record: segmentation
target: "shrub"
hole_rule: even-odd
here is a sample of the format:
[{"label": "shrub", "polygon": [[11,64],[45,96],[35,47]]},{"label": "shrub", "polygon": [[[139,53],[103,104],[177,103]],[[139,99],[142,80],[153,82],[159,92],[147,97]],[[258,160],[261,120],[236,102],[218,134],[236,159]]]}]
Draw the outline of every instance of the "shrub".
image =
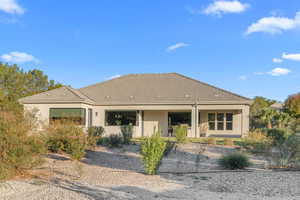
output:
[{"label": "shrub", "polygon": [[133,132],[133,127],[132,125],[129,125],[125,126],[121,126],[121,131],[123,138],[123,143],[126,144],[130,144],[131,138],[132,140]]},{"label": "shrub", "polygon": [[160,137],[160,133],[158,132],[152,135],[154,136],[147,138],[145,138],[142,142],[141,149],[142,159],[144,166],[145,172],[150,175],[158,174],[157,173],[158,169],[161,163],[166,147],[166,142]]},{"label": "shrub", "polygon": [[289,136],[283,144],[277,147],[278,149],[278,151],[272,152],[272,158],[273,164],[277,167],[283,168],[290,167],[299,167],[300,161],[300,133],[296,134],[293,134]]},{"label": "shrub", "polygon": [[46,132],[46,138],[48,150],[49,150],[56,153],[67,153],[72,158],[70,159],[79,160],[83,157],[85,153],[86,143],[86,137],[84,133],[82,128],[73,123],[69,121],[65,121],[61,122],[57,122],[52,124],[47,127]]},{"label": "shrub", "polygon": [[267,134],[267,136],[271,138],[273,142],[272,141],[272,145],[276,146],[280,145],[284,143],[287,137],[287,133],[286,130],[282,129],[278,129],[272,128],[274,129],[268,129],[266,130]]},{"label": "shrub", "polygon": [[232,139],[230,139],[226,138],[225,140],[224,138],[224,145],[229,146],[234,146],[234,143]]},{"label": "shrub", "polygon": [[175,135],[177,143],[183,144],[181,143],[186,143],[187,139],[187,126],[181,125],[179,126],[175,126]]},{"label": "shrub", "polygon": [[222,156],[218,161],[219,165],[225,169],[235,170],[236,169],[245,169],[245,168],[250,166],[251,164],[248,157],[247,156],[240,153],[233,153],[231,154]]},{"label": "shrub", "polygon": [[95,148],[98,142],[104,133],[104,128],[100,126],[92,126],[94,127],[90,127],[88,128],[88,132],[87,143],[88,147],[93,148]]},{"label": "shrub", "polygon": [[208,138],[207,139],[207,143],[211,145],[216,145],[216,139],[211,137],[210,137]]},{"label": "shrub", "polygon": [[23,114],[22,112],[0,111],[0,179],[4,179],[9,178],[41,164],[43,160],[41,154],[46,153],[46,149],[43,141],[39,133],[36,129],[34,119],[30,117],[28,117],[27,113]]},{"label": "shrub", "polygon": [[108,146],[112,148],[121,147],[123,142],[123,140],[122,136],[121,136],[118,134],[113,134],[111,135],[107,138],[107,142]]},{"label": "shrub", "polygon": [[164,156],[168,156],[170,152],[171,152],[175,145],[175,143],[170,141],[166,141],[166,147],[164,152]]},{"label": "shrub", "polygon": [[252,153],[268,153],[272,145],[273,140],[269,137],[268,137],[266,133],[261,131],[262,130],[256,130],[249,132],[247,136],[241,140],[241,146]]}]

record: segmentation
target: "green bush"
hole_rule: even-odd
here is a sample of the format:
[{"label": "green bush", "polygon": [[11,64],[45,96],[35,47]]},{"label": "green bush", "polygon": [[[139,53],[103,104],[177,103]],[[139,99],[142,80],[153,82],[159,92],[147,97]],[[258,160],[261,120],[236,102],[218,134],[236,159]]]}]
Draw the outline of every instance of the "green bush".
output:
[{"label": "green bush", "polygon": [[35,119],[32,118],[25,114],[17,112],[4,111],[0,111],[0,179],[6,179],[14,176],[39,165],[43,162],[42,154],[46,153],[45,145],[43,140],[36,128]]},{"label": "green bush", "polygon": [[175,136],[177,143],[181,143],[179,144],[186,143],[187,141],[187,126],[181,125],[180,126],[176,126],[174,127],[175,131]]},{"label": "green bush", "polygon": [[222,156],[218,161],[219,164],[222,168],[227,169],[233,170],[238,169],[245,169],[245,168],[250,166],[251,164],[248,157],[247,156],[240,153],[233,153],[231,154]]},{"label": "green bush", "polygon": [[123,140],[122,136],[121,136],[118,134],[114,134],[110,135],[107,139],[107,143],[109,147],[113,148],[117,148],[122,146],[123,142]]},{"label": "green bush", "polygon": [[68,121],[63,121],[65,122],[59,122],[51,124],[46,130],[46,138],[48,150],[52,152],[59,153],[67,153],[72,158],[70,159],[79,160],[85,155],[86,143],[86,138],[85,133],[84,133],[82,128],[77,125],[73,123]]},{"label": "green bush", "polygon": [[166,142],[160,137],[160,133],[158,132],[152,135],[154,136],[147,138],[146,138],[142,141],[141,148],[142,161],[143,161],[145,172],[150,175],[158,174],[157,173],[158,169],[161,163],[162,158],[163,158],[166,147]]},{"label": "green bush", "polygon": [[121,126],[121,131],[123,138],[123,143],[126,144],[130,144],[131,138],[132,140],[133,132],[133,127],[132,125],[129,125],[125,126]]},{"label": "green bush", "polygon": [[93,148],[95,148],[98,142],[104,133],[104,128],[100,126],[92,126],[94,127],[90,127],[88,128],[88,132],[87,143],[88,147]]},{"label": "green bush", "polygon": [[287,135],[288,135],[286,130],[284,129],[278,129],[272,128],[274,129],[266,129],[267,134],[268,138],[269,136],[273,141],[272,145],[275,146],[280,145],[284,143],[287,137]]},{"label": "green bush", "polygon": [[262,131],[257,129],[248,133],[248,135],[244,138],[243,138],[241,142],[241,146],[248,151],[252,153],[257,153],[264,154],[269,152],[272,146],[273,139],[267,136],[267,133],[263,132]]},{"label": "green bush", "polygon": [[168,156],[170,152],[171,152],[175,145],[175,143],[170,141],[166,141],[166,147],[164,152],[164,156]]},{"label": "green bush", "polygon": [[300,166],[300,133],[296,134],[293,134],[289,136],[283,144],[277,147],[278,148],[278,152],[272,153],[272,159],[273,163],[276,167],[285,168],[292,167],[294,168],[295,167],[299,168]]}]

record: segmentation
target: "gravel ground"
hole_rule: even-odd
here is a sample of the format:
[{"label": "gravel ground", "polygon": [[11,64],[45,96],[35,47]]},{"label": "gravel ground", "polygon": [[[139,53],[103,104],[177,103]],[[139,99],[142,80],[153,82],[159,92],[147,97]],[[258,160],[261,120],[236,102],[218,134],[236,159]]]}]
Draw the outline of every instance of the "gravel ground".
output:
[{"label": "gravel ground", "polygon": [[[80,163],[75,163],[60,155],[52,154],[48,156],[46,164],[40,169],[34,171],[38,174],[43,174],[40,179],[17,180],[0,183],[0,199],[9,200],[16,200],[20,199],[31,200],[90,199],[117,200],[122,199],[126,200],[133,199],[149,200],[156,199],[168,200],[173,199],[212,199],[235,200],[242,199],[259,200],[300,199],[300,172],[274,172],[261,169],[266,164],[263,159],[253,157],[252,160],[256,163],[254,172],[211,172],[218,169],[216,162],[217,158],[221,155],[234,151],[234,148],[218,147],[209,147],[206,152],[199,154],[199,146],[190,144],[178,147],[176,152],[171,152],[168,157],[164,159],[160,171],[160,175],[154,176],[148,176],[141,173],[143,169],[138,152],[139,147],[134,145],[126,146],[121,149],[107,149],[101,146],[94,151],[88,152],[86,158]],[[196,172],[200,173],[174,173],[177,172]]]}]

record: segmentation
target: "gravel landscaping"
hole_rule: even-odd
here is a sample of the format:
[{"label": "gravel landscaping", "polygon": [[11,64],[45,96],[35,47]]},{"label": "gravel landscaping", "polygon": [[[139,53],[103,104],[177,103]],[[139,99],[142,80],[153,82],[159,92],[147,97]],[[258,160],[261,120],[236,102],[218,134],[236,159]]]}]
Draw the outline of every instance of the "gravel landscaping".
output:
[{"label": "gravel landscaping", "polygon": [[44,166],[33,171],[35,175],[29,179],[17,179],[5,182],[0,184],[0,199],[9,200],[17,200],[19,199],[30,200],[84,199],[110,199],[115,200],[122,199],[126,200],[133,199],[163,199],[224,199],[228,200],[247,199],[275,199],[300,199],[300,172],[276,172],[264,169],[267,162],[262,158],[252,156],[251,159],[255,164],[250,171],[242,171],[228,172],[220,170],[217,164],[217,160],[221,155],[235,151],[235,148],[220,146],[209,146],[204,153],[198,144],[189,144],[180,146],[173,151],[163,160],[159,175],[153,176],[144,175],[139,153],[139,145],[131,145],[118,149],[110,149],[103,147],[99,147],[94,151],[89,151],[84,159],[80,163],[76,163],[61,155],[55,154],[50,154],[46,159],[47,161]]}]

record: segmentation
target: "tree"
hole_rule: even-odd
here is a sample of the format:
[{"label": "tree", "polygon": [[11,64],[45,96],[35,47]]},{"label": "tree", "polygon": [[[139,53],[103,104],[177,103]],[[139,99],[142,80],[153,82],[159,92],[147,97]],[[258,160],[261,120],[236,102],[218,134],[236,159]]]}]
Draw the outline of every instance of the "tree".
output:
[{"label": "tree", "polygon": [[285,102],[285,106],[288,111],[295,116],[295,117],[300,118],[300,91],[299,93],[292,95],[289,96]]},{"label": "tree", "polygon": [[18,102],[18,98],[19,99],[23,97],[28,96],[56,88],[61,87],[62,85],[52,80],[49,81],[47,76],[43,72],[39,70],[31,70],[25,73],[21,68],[16,65],[12,65],[0,63],[0,108],[5,108],[10,109],[15,108],[19,108],[21,107]]},{"label": "tree", "polygon": [[285,128],[291,120],[292,119],[289,113],[285,112],[277,112],[274,117],[275,118],[277,122],[278,128]]},{"label": "tree", "polygon": [[250,108],[250,121],[251,127],[252,129],[265,127],[265,123],[260,117],[262,113],[263,110],[270,107],[272,104],[276,102],[276,101],[268,99],[263,97],[258,96],[256,97],[255,97],[253,102]]},{"label": "tree", "polygon": [[276,117],[277,111],[275,110],[270,108],[266,108],[262,110],[260,117],[262,119],[269,129],[273,128],[273,122],[275,115]]}]

